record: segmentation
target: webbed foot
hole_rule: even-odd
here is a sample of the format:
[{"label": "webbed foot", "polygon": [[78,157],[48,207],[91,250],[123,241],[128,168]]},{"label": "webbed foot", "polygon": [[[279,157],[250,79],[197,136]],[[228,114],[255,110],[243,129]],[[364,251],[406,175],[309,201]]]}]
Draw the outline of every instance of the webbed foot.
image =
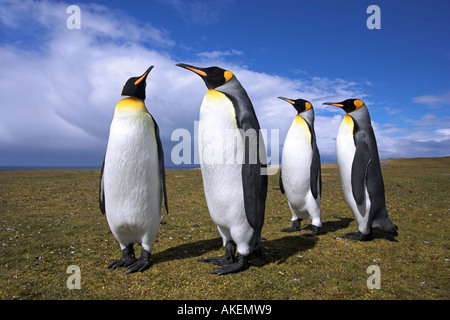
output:
[{"label": "webbed foot", "polygon": [[301,219],[298,219],[293,221],[292,227],[279,230],[282,232],[286,232],[290,233],[291,232],[295,232],[300,230],[300,227]]},{"label": "webbed foot", "polygon": [[132,264],[127,270],[126,274],[137,272],[142,272],[146,270],[151,266],[150,257],[151,253],[147,251],[143,249],[142,248],[141,257]]},{"label": "webbed foot", "polygon": [[210,257],[197,260],[200,262],[204,262],[216,265],[222,266],[231,264],[235,262],[236,244],[232,241],[228,241],[225,247],[225,256],[215,257]]},{"label": "webbed foot", "polygon": [[359,232],[354,232],[348,233],[342,236],[342,238],[352,239],[360,241],[368,241],[372,240],[372,231],[370,231],[370,233],[366,235],[358,231]]},{"label": "webbed foot", "polygon": [[313,229],[311,233],[307,233],[301,235],[303,236],[310,237],[310,236],[314,236],[319,234],[320,227],[314,226],[313,224],[312,229]]},{"label": "webbed foot", "polygon": [[133,244],[130,244],[122,250],[122,256],[121,258],[117,260],[112,262],[107,268],[111,269],[115,269],[121,267],[126,267],[130,266],[136,262],[137,260],[135,257],[134,253]]},{"label": "webbed foot", "polygon": [[241,256],[240,254],[238,261],[225,265],[221,268],[216,269],[210,272],[210,274],[223,275],[227,274],[240,272],[246,270],[248,267],[248,256]]}]

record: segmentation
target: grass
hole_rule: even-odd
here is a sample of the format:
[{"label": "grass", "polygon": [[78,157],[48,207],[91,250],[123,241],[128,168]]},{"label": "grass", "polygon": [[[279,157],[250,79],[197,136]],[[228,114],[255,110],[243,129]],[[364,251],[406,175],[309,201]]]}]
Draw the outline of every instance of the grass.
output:
[{"label": "grass", "polygon": [[[97,199],[99,171],[34,171],[0,172],[0,299],[351,299],[449,299],[449,202],[450,156],[445,158],[395,159],[384,162],[382,166],[386,189],[388,210],[392,220],[400,229],[396,242],[379,236],[370,242],[358,242],[340,238],[344,233],[356,231],[357,225],[343,198],[336,164],[323,164],[322,219],[324,224],[321,235],[310,238],[299,236],[310,228],[309,222],[303,223],[300,233],[288,234],[278,231],[290,225],[290,214],[285,196],[278,190],[278,175],[270,176],[265,224],[263,230],[263,259],[253,258],[249,269],[242,273],[221,276],[209,275],[214,266],[196,261],[203,257],[223,255],[222,243],[217,230],[209,216],[204,197],[200,170],[167,171],[167,182],[170,216],[163,212],[162,221],[152,255],[153,267],[142,273],[125,275],[124,270],[110,270],[105,268],[110,262],[120,256],[119,246],[109,229],[106,219],[99,211]],[[66,283],[69,276],[66,271],[71,264],[79,266],[81,274],[81,289],[68,289]],[[381,273],[381,289],[368,289],[366,282],[370,275],[366,271],[371,264],[379,266]]]}]

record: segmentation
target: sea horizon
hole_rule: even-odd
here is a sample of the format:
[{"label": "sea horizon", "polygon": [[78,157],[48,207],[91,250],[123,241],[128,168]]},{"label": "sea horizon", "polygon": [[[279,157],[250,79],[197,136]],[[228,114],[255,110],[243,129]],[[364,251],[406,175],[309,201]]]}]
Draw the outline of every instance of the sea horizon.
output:
[{"label": "sea horizon", "polygon": [[[54,170],[101,170],[101,166],[88,166],[90,165],[82,166],[53,166],[49,165],[35,166],[31,166],[33,165],[28,166],[24,165],[25,166],[0,166],[0,171],[31,171]],[[171,166],[166,166],[165,169],[168,170],[184,170],[195,169],[200,167],[200,165],[175,165]]]}]

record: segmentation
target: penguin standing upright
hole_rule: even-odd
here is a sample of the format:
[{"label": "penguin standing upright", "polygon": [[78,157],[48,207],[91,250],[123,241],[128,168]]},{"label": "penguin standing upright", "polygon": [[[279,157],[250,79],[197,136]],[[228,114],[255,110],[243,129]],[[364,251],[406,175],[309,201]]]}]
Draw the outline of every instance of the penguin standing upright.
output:
[{"label": "penguin standing upright", "polygon": [[310,219],[312,222],[313,232],[304,235],[309,236],[318,234],[319,230],[322,225],[321,218],[320,204],[321,196],[321,168],[320,155],[316,142],[316,138],[314,128],[314,110],[312,104],[308,101],[301,99],[294,100],[282,97],[278,97],[293,105],[298,112],[292,123],[288,132],[283,146],[281,170],[279,182],[282,193],[286,193],[288,203],[292,213],[292,227],[280,230],[284,232],[292,232],[300,230],[300,224],[302,219]]},{"label": "penguin standing upright", "polygon": [[[247,269],[249,255],[254,252],[259,253],[261,241],[261,232],[263,225],[267,191],[266,158],[264,142],[260,133],[260,127],[252,104],[245,90],[233,73],[218,67],[201,68],[183,64],[176,65],[189,70],[201,76],[209,90],[201,104],[198,129],[200,162],[206,201],[212,219],[217,226],[225,247],[225,256],[199,260],[221,266],[210,273],[219,275],[241,271]],[[235,257],[236,248],[239,255],[237,261]]]},{"label": "penguin standing upright", "polygon": [[328,102],[323,104],[341,107],[346,113],[339,129],[336,141],[336,154],[345,200],[353,212],[358,222],[358,232],[345,234],[344,237],[365,241],[372,240],[372,228],[378,228],[388,232],[393,236],[398,236],[397,229],[390,219],[386,207],[384,186],[376,141],[368,109],[364,102],[358,99],[349,99],[335,103]]},{"label": "penguin standing upright", "polygon": [[[144,103],[145,97],[146,79],[153,66],[150,66],[142,76],[129,78],[122,90],[122,96],[130,96],[119,101],[115,108],[114,115],[110,128],[109,138],[101,172],[99,199],[101,212],[106,215],[108,223],[113,234],[119,243],[122,251],[122,257],[110,264],[107,268],[128,267],[127,273],[143,271],[150,267],[150,256],[160,223],[160,216],[162,196],[164,196],[165,206],[167,211],[167,202],[163,151],[157,123],[149,113]],[[135,259],[133,243],[139,243],[142,247],[140,259]]]}]

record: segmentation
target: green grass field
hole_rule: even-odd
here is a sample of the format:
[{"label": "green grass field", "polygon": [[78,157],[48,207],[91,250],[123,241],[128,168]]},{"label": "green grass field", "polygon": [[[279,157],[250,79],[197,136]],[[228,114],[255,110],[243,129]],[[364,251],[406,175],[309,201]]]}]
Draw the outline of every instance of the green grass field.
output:
[{"label": "green grass field", "polygon": [[[309,231],[309,222],[304,222],[302,230],[296,233],[280,233],[280,229],[290,226],[290,214],[286,198],[278,189],[278,175],[270,176],[263,237],[263,259],[252,258],[250,268],[242,273],[220,276],[208,274],[215,266],[198,262],[199,258],[224,254],[218,231],[209,216],[204,197],[200,170],[166,171],[170,216],[163,211],[162,221],[152,255],[153,267],[142,273],[128,274],[122,269],[110,270],[105,267],[112,261],[120,257],[120,249],[98,207],[98,193],[99,171],[34,171],[0,172],[0,299],[435,299],[446,300],[450,298],[449,273],[450,266],[449,237],[450,157],[419,159],[394,159],[386,161],[382,165],[387,197],[387,205],[392,221],[399,227],[399,235],[394,242],[380,236],[369,242],[358,242],[339,238],[343,234],[357,230],[357,223],[344,201],[336,164],[323,164],[322,219],[324,224],[321,235],[309,238],[300,235]],[[72,265],[79,266],[81,275],[81,289],[67,289],[67,268]],[[367,289],[367,268],[372,265],[379,266],[381,289]]]}]

